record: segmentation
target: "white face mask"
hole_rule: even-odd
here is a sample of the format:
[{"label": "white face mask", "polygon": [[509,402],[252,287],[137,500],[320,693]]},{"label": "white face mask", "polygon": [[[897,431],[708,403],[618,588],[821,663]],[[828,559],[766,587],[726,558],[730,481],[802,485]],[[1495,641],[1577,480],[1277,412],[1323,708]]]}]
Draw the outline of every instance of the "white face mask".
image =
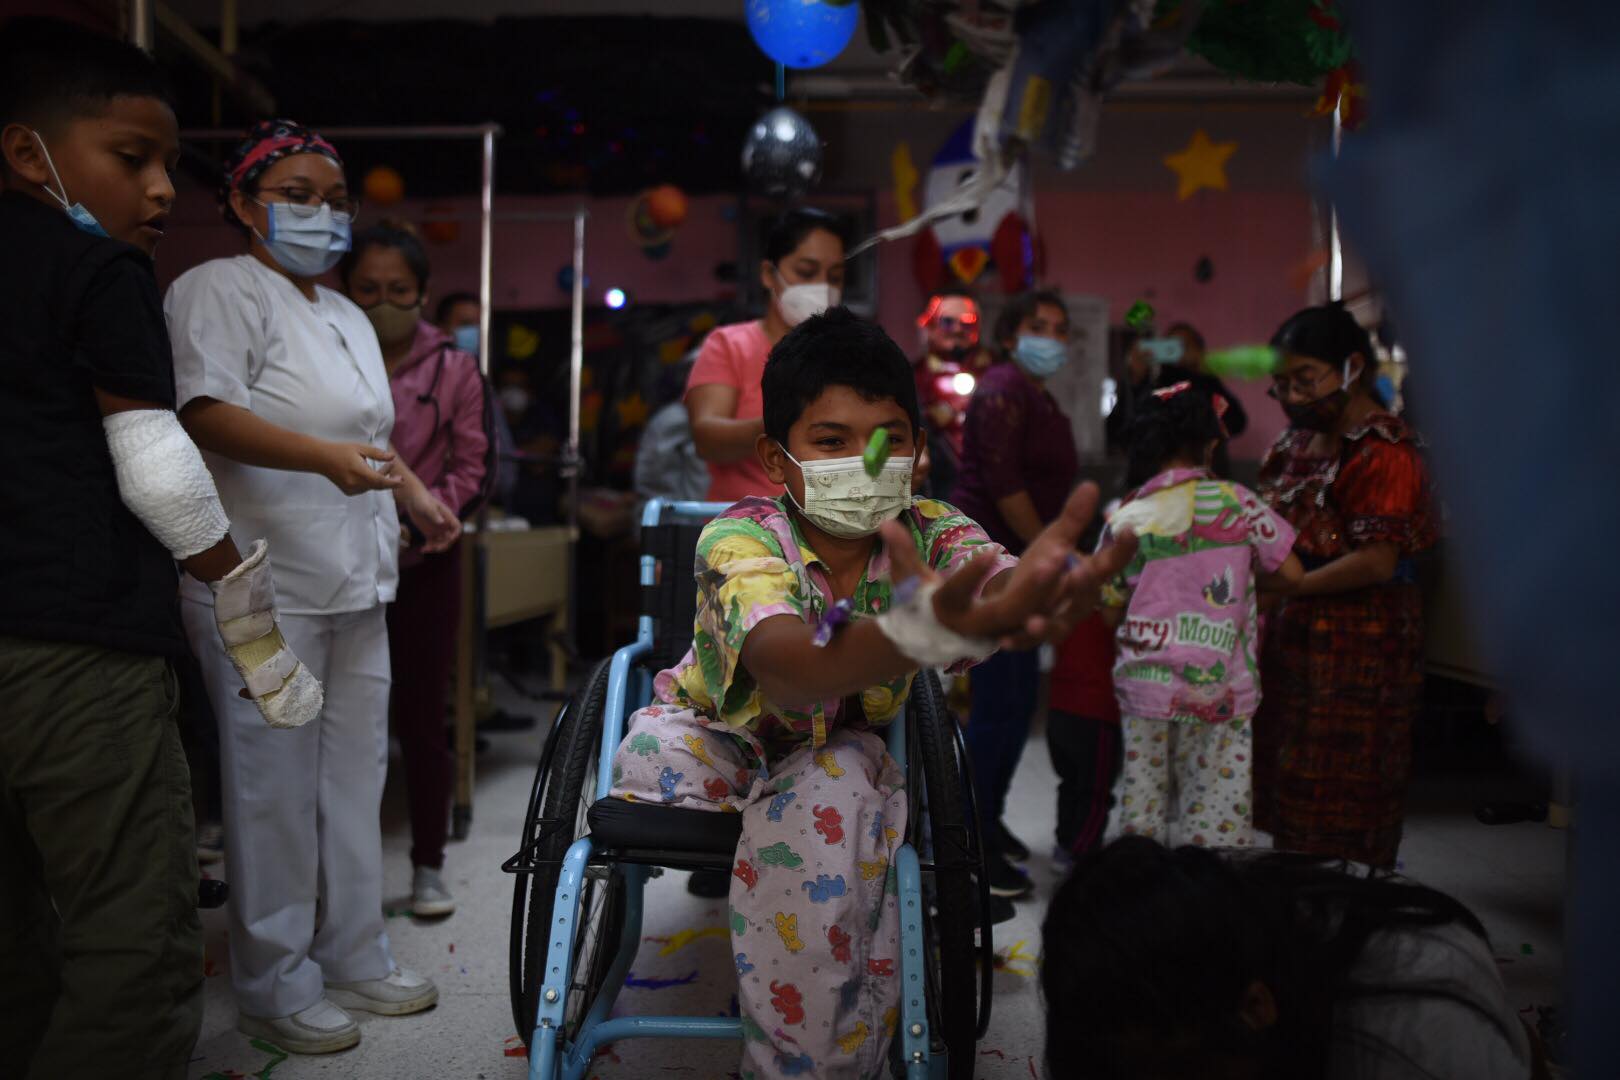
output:
[{"label": "white face mask", "polygon": [[910,457],[889,459],[875,479],[866,473],[863,457],[857,456],[800,462],[783,448],[783,453],[801,469],[806,497],[802,504],[794,500],[790,488],[787,494],[809,521],[830,535],[845,538],[859,538],[875,534],[883,523],[895,517],[912,503],[911,485],[914,460]]},{"label": "white face mask", "polygon": [[812,317],[823,313],[841,301],[841,290],[826,283],[786,285],[778,270],[776,277],[781,290],[775,299],[778,309],[785,323],[790,327],[794,327]]}]

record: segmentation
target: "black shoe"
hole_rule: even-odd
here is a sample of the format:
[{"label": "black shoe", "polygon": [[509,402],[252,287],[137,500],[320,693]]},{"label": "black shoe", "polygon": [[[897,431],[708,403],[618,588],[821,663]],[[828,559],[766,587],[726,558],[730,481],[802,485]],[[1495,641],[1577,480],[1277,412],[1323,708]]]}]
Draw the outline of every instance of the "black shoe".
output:
[{"label": "black shoe", "polygon": [[1010,921],[1016,916],[1017,911],[1012,901],[1000,896],[992,895],[990,898],[989,911],[991,923],[997,925]]},{"label": "black shoe", "polygon": [[692,895],[707,899],[726,899],[729,894],[730,873],[720,870],[697,870],[690,873],[686,889]]},{"label": "black shoe", "polygon": [[1016,899],[1029,896],[1034,890],[1034,884],[1026,874],[1003,857],[991,855],[986,861],[989,890],[993,897],[1003,897],[1009,899]]},{"label": "black shoe", "polygon": [[1030,857],[1031,851],[1027,846],[1008,830],[1004,822],[997,821],[994,827],[993,834],[989,839],[992,848],[998,848],[1004,856],[1014,861],[1024,861]]}]

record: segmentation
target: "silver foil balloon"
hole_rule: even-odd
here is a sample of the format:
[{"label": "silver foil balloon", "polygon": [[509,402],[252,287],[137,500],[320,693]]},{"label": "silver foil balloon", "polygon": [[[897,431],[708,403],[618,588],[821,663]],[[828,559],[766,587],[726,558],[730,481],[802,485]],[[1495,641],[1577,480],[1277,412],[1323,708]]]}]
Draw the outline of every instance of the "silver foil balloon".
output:
[{"label": "silver foil balloon", "polygon": [[741,161],[744,174],[752,188],[763,195],[779,198],[800,197],[819,180],[822,166],[822,145],[813,128],[802,116],[787,107],[777,107],[763,115],[752,127],[743,148]]}]

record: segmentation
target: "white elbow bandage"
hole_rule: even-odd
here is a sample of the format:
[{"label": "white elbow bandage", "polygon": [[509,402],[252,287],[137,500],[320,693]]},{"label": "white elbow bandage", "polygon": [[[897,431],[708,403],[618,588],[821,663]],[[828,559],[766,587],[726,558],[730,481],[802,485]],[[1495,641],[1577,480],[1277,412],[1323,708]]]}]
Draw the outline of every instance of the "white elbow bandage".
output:
[{"label": "white elbow bandage", "polygon": [[178,421],[176,413],[165,409],[144,409],[110,414],[103,421],[122,502],[178,561],[186,559],[212,548],[228,531],[229,526],[213,480],[197,448]]},{"label": "white elbow bandage", "polygon": [[901,590],[896,589],[896,606],[874,618],[878,627],[902,655],[924,667],[944,666],[963,660],[981,660],[997,651],[996,641],[969,637],[957,633],[940,623],[934,611],[933,598],[939,587],[938,581],[919,584],[901,601]]}]

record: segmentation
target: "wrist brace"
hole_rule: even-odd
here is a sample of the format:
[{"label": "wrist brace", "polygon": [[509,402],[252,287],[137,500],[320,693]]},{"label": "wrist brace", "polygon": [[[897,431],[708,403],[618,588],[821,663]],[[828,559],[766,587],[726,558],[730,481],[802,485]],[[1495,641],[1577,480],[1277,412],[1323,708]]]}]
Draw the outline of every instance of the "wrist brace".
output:
[{"label": "wrist brace", "polygon": [[997,652],[997,645],[993,640],[963,636],[941,624],[934,610],[933,598],[940,585],[929,581],[909,590],[895,589],[895,606],[875,618],[878,627],[902,655],[924,667],[945,666],[964,659],[978,660]]},{"label": "wrist brace", "polygon": [[264,718],[273,728],[299,727],[319,714],[324,698],[321,685],[289,649],[276,622],[275,595],[267,542],[255,541],[245,561],[222,580],[209,584],[215,595],[215,620],[227,653]]}]

